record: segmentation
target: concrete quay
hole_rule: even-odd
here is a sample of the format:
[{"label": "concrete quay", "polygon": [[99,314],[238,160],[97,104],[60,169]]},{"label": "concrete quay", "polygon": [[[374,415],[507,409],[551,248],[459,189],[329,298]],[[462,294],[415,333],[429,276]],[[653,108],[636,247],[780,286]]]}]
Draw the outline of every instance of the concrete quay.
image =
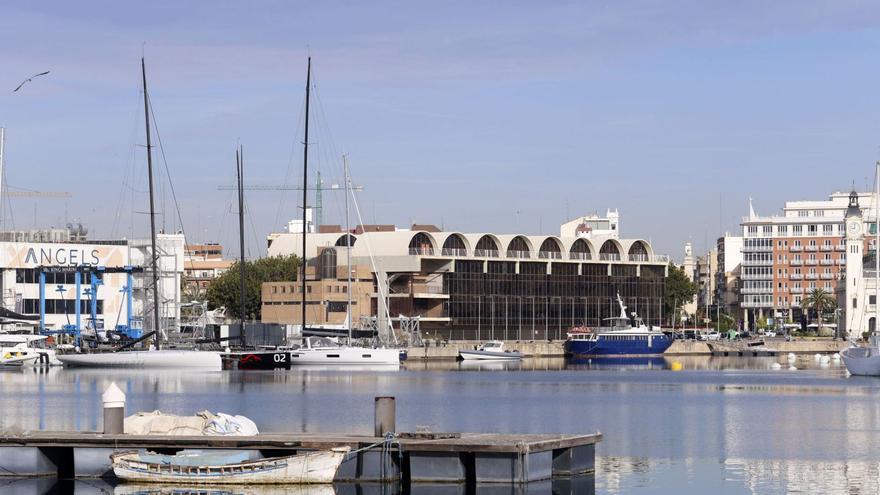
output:
[{"label": "concrete quay", "polygon": [[[808,339],[788,341],[782,338],[765,339],[765,348],[774,350],[779,353],[814,354],[836,353],[850,345],[846,341],[822,339]],[[712,355],[721,352],[736,352],[747,348],[745,340],[732,342],[723,340],[710,342],[691,340],[675,340],[663,356],[696,355]],[[479,341],[450,341],[422,347],[408,347],[408,360],[455,360],[458,356],[459,350],[471,350],[480,345]],[[564,357],[563,340],[548,341],[512,341],[505,341],[504,349],[520,351],[524,357]]]}]

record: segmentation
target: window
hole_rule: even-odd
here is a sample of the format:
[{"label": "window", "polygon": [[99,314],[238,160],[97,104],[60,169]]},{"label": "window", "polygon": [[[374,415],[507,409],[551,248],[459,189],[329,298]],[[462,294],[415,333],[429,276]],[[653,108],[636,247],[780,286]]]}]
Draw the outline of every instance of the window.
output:
[{"label": "window", "polygon": [[783,236],[788,235],[788,226],[786,225],[782,225],[778,226],[778,232],[780,236]]},{"label": "window", "polygon": [[[804,235],[803,234],[803,226],[801,225],[793,225],[792,228],[793,235],[798,236]],[[799,243],[796,245],[800,245]]]},{"label": "window", "polygon": [[806,210],[802,210],[798,211],[798,216],[801,217],[807,217],[809,214],[810,213]]},{"label": "window", "polygon": [[827,235],[831,235],[833,232],[833,226],[830,224],[824,224],[823,227],[823,234]]},{"label": "window", "polygon": [[808,225],[808,234],[811,235],[817,235],[818,230],[818,226],[814,224],[810,224],[812,225]]}]

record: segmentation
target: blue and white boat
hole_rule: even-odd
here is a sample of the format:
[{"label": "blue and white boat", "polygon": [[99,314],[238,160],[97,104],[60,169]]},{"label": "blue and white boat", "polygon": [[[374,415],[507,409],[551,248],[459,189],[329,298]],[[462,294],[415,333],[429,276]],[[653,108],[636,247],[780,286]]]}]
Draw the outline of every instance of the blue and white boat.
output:
[{"label": "blue and white boat", "polygon": [[618,293],[617,298],[621,311],[620,316],[605,319],[606,325],[595,329],[573,329],[568,335],[564,348],[567,355],[577,358],[588,356],[630,356],[659,355],[668,349],[672,343],[673,339],[661,331],[645,325],[636,315],[631,319],[626,312],[626,308]]}]

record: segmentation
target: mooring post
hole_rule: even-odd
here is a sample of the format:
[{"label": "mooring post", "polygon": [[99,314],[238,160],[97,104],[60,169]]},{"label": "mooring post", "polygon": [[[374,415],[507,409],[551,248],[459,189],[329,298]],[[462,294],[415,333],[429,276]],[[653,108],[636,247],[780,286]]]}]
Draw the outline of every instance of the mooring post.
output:
[{"label": "mooring post", "polygon": [[102,395],[104,426],[104,434],[124,434],[124,423],[125,393],[112,381]]},{"label": "mooring post", "polygon": [[386,433],[392,432],[396,432],[396,408],[395,397],[382,396],[375,398],[375,428],[374,433],[376,437],[384,437]]}]

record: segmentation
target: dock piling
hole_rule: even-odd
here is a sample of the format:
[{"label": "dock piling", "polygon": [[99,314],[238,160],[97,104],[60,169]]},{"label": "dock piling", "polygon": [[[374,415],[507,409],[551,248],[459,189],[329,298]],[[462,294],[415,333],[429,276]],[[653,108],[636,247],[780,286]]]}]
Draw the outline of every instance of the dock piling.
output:
[{"label": "dock piling", "polygon": [[124,410],[126,397],[124,392],[112,381],[102,395],[104,426],[104,434],[124,434]]},{"label": "dock piling", "polygon": [[389,432],[393,433],[396,432],[396,406],[395,397],[383,396],[375,398],[374,412],[375,422],[374,435],[377,437],[383,437]]}]

